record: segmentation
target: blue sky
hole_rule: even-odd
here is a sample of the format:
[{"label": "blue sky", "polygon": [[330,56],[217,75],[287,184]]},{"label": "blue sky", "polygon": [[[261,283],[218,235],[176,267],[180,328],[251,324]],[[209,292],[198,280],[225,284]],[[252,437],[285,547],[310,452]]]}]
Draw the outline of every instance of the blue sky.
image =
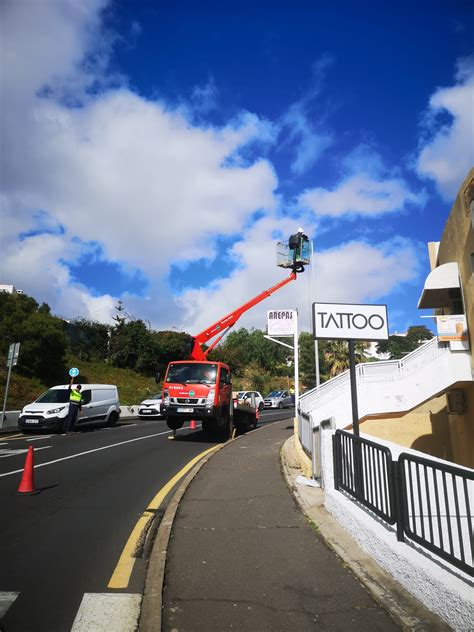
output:
[{"label": "blue sky", "polygon": [[84,317],[110,323],[119,298],[129,313],[150,322],[155,329],[175,328],[196,333],[287,274],[275,266],[275,244],[302,226],[314,242],[314,269],[242,317],[240,326],[265,328],[267,309],[298,307],[303,329],[309,330],[310,300],[388,304],[391,333],[415,324],[429,324],[415,308],[429,269],[426,242],[439,240],[457,191],[473,162],[473,108],[474,62],[472,47],[473,3],[459,0],[387,3],[342,1],[240,2],[235,5],[215,2],[164,3],[140,0],[19,0],[2,4],[2,146],[2,283],[12,283],[67,318]]}]

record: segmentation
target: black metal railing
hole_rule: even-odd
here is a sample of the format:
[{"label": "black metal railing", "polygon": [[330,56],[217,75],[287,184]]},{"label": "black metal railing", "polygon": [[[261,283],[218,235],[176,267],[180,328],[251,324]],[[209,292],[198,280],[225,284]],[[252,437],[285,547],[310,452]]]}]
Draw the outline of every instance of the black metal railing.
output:
[{"label": "black metal railing", "polygon": [[472,507],[474,503],[474,472],[458,467],[403,452],[398,459],[401,487],[403,532],[411,539],[469,574],[473,575],[473,560],[474,552]]},{"label": "black metal railing", "polygon": [[474,472],[452,465],[406,453],[399,454],[398,461],[393,461],[390,448],[337,429],[334,438],[334,468],[335,488],[344,490],[386,522],[396,525],[398,540],[403,541],[405,536],[472,576],[474,575],[474,552],[472,508],[474,504]]},{"label": "black metal railing", "polygon": [[335,436],[335,450],[334,467],[336,489],[343,489],[384,520],[393,525],[396,521],[396,512],[394,486],[392,471],[393,467],[391,453],[389,448],[343,431],[337,430]]}]

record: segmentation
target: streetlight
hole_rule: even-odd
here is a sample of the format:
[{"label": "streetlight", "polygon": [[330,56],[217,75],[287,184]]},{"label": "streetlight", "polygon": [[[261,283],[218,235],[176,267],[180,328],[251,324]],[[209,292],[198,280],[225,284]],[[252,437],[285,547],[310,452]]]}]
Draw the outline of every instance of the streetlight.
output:
[{"label": "streetlight", "polygon": [[[310,323],[312,320],[312,309],[313,297],[315,293],[314,266],[313,240],[310,241],[311,247],[311,259],[312,265],[310,277]],[[314,338],[315,369],[315,373],[316,387],[320,386],[320,378],[319,357],[318,340]]]}]

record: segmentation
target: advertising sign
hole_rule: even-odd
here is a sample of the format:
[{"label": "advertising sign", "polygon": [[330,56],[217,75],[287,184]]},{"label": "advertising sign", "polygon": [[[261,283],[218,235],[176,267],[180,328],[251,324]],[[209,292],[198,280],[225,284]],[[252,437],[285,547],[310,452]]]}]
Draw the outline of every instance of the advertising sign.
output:
[{"label": "advertising sign", "polygon": [[467,341],[468,339],[467,323],[465,315],[447,315],[443,316],[436,316],[437,324],[438,340],[443,342],[448,341]]},{"label": "advertising sign", "polygon": [[388,339],[388,321],[386,305],[369,305],[325,303],[313,303],[313,330],[315,339],[336,339],[378,341]]},{"label": "advertising sign", "polygon": [[267,325],[268,335],[273,336],[290,336],[294,335],[296,319],[296,315],[294,310],[287,309],[289,310],[271,310],[267,312]]}]

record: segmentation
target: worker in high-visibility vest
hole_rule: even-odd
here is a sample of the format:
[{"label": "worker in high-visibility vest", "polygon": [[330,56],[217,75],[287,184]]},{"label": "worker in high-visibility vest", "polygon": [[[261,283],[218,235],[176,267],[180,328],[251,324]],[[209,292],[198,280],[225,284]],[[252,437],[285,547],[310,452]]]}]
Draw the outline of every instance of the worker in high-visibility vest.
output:
[{"label": "worker in high-visibility vest", "polygon": [[72,378],[68,389],[69,395],[69,409],[68,414],[65,421],[65,430],[67,435],[73,434],[74,428],[77,418],[79,412],[81,408],[83,399],[81,392],[81,386],[79,383],[74,390],[72,387],[73,385],[73,380]]}]

